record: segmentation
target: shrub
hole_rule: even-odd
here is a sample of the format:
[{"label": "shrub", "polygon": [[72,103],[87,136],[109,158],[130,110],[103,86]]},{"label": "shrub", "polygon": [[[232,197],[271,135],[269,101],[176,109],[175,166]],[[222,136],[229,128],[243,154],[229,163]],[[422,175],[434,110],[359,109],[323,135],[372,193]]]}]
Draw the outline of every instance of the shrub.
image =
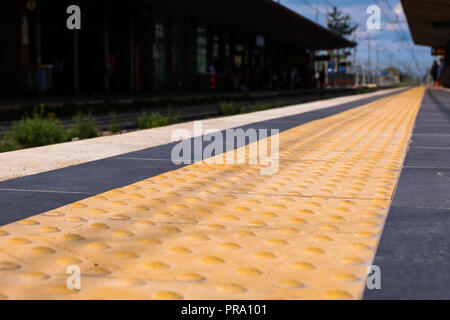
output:
[{"label": "shrub", "polygon": [[273,103],[273,107],[277,108],[280,107],[286,106],[286,102],[282,100],[279,100]]},{"label": "shrub", "polygon": [[137,118],[137,125],[139,129],[146,129],[158,127],[165,126],[173,124],[177,122],[177,117],[167,116],[163,115],[159,113],[154,113],[148,114],[145,112],[143,112],[142,115]]},{"label": "shrub", "polygon": [[[67,135],[60,123],[52,114],[45,116],[43,107],[39,113],[36,108],[31,117],[25,117],[18,122],[14,123],[11,135],[12,140],[16,143],[24,147],[34,147],[58,143],[63,142],[67,140]],[[10,146],[15,144],[13,142]]]},{"label": "shrub", "polygon": [[95,125],[95,121],[90,111],[87,115],[80,112],[72,118],[74,123],[73,128],[69,132],[70,139],[71,138],[87,139],[97,137],[99,134],[97,129]]},{"label": "shrub", "polygon": [[110,118],[109,129],[109,131],[113,133],[117,133],[121,131],[121,128],[118,122],[116,111],[115,113],[114,111],[109,114]]},{"label": "shrub", "polygon": [[267,104],[264,103],[257,105],[251,108],[251,112],[260,111],[266,110],[272,108],[272,105],[265,103]]},{"label": "shrub", "polygon": [[219,110],[221,115],[233,115],[241,113],[245,113],[246,111],[245,107],[236,105],[235,106],[234,102],[220,102],[219,105]]},{"label": "shrub", "polygon": [[7,137],[5,137],[4,141],[0,141],[0,153],[5,152],[7,152],[17,150],[21,148],[20,145],[19,145]]}]

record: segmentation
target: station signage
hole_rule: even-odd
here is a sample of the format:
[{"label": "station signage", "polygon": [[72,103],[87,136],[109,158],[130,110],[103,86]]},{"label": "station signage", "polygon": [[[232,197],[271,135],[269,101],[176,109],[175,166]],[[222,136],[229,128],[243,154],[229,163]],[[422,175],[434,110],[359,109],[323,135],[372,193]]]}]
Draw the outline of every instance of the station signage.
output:
[{"label": "station signage", "polygon": [[432,56],[438,56],[440,55],[445,56],[446,54],[446,49],[442,47],[440,48],[432,48],[431,51]]}]

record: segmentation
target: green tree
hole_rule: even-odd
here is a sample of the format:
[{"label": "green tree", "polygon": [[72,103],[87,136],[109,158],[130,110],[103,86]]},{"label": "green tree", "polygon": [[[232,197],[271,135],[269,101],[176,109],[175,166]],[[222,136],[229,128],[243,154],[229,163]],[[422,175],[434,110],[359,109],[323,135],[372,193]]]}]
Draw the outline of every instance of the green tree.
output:
[{"label": "green tree", "polygon": [[400,76],[401,72],[399,68],[392,66],[390,66],[385,68],[381,71],[389,75],[390,74],[394,76]]},{"label": "green tree", "polygon": [[386,79],[387,81],[392,83],[395,84],[399,83],[401,80],[401,70],[398,68],[394,66],[389,66],[385,68],[380,71],[386,74]]},{"label": "green tree", "polygon": [[[358,28],[358,24],[352,22],[350,14],[344,14],[341,10],[334,6],[332,12],[328,13],[328,28],[336,33],[341,36],[349,36],[353,34],[356,30]],[[341,57],[346,58],[349,54],[343,50],[336,49],[337,67],[339,71],[340,61]]]},{"label": "green tree", "polygon": [[332,12],[328,13],[328,28],[338,34],[342,36],[348,36],[352,34],[357,30],[358,24],[351,22],[351,16],[347,14],[344,14],[341,10],[334,6]]}]

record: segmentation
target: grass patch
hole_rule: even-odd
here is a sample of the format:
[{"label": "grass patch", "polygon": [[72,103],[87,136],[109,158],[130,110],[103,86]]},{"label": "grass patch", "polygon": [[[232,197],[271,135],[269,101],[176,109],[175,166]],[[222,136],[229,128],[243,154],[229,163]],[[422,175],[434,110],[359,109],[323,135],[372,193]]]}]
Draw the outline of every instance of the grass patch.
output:
[{"label": "grass patch", "polygon": [[275,102],[271,105],[275,108],[283,107],[286,106],[286,102],[283,100],[279,100]]},{"label": "grass patch", "polygon": [[120,132],[122,129],[118,121],[116,112],[115,111],[111,111],[109,115],[110,119],[109,127],[109,131],[115,134]]},{"label": "grass patch", "polygon": [[254,106],[250,108],[249,112],[253,112],[267,110],[275,107],[277,106],[266,103],[261,103],[263,104],[254,105]]},{"label": "grass patch", "polygon": [[25,117],[21,120],[13,124],[11,135],[12,142],[6,143],[4,146],[5,149],[9,148],[13,148],[17,145],[27,148],[54,144],[63,142],[67,140],[67,135],[60,123],[52,114],[45,115],[42,108],[39,113],[36,108],[30,117]]},{"label": "grass patch", "polygon": [[87,139],[97,137],[99,134],[99,132],[95,125],[95,121],[93,117],[91,112],[84,114],[80,112],[73,118],[74,125],[70,131],[69,129],[69,137],[72,138]]},{"label": "grass patch", "polygon": [[144,111],[141,116],[140,115],[137,119],[137,125],[139,129],[147,129],[165,126],[173,124],[177,122],[178,121],[177,117],[170,116],[166,116],[159,113],[151,113],[149,114]]},{"label": "grass patch", "polygon": [[280,100],[273,103],[261,103],[246,107],[241,105],[240,107],[233,102],[219,102],[219,110],[221,115],[226,116],[255,112],[260,111],[281,107],[286,105],[285,101]]},{"label": "grass patch", "polygon": [[231,101],[227,102],[221,101],[223,102],[219,102],[219,108],[220,114],[225,116],[234,115],[247,112],[246,111],[246,108],[243,106],[239,106],[235,104],[235,103]]},{"label": "grass patch", "polygon": [[5,152],[13,151],[21,149],[21,146],[19,145],[15,142],[8,136],[5,136],[3,141],[0,141],[0,153]]}]

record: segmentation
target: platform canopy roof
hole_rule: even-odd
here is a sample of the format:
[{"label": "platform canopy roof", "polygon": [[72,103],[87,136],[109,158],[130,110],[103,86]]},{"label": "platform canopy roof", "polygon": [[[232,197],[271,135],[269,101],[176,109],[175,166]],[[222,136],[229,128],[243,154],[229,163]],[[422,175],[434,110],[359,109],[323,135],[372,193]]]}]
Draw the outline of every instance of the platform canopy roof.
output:
[{"label": "platform canopy roof", "polygon": [[445,47],[447,41],[450,41],[450,0],[401,0],[402,4],[409,26],[413,40],[416,44],[434,47]]},{"label": "platform canopy roof", "polygon": [[150,0],[149,4],[156,4],[160,7],[166,7],[172,10],[181,10],[186,13],[201,17],[206,20],[223,24],[232,25],[238,27],[242,27],[255,33],[267,35],[270,39],[282,42],[296,43],[315,50],[324,50],[348,47],[352,47],[357,44],[348,40],[272,0],[159,0]]}]

